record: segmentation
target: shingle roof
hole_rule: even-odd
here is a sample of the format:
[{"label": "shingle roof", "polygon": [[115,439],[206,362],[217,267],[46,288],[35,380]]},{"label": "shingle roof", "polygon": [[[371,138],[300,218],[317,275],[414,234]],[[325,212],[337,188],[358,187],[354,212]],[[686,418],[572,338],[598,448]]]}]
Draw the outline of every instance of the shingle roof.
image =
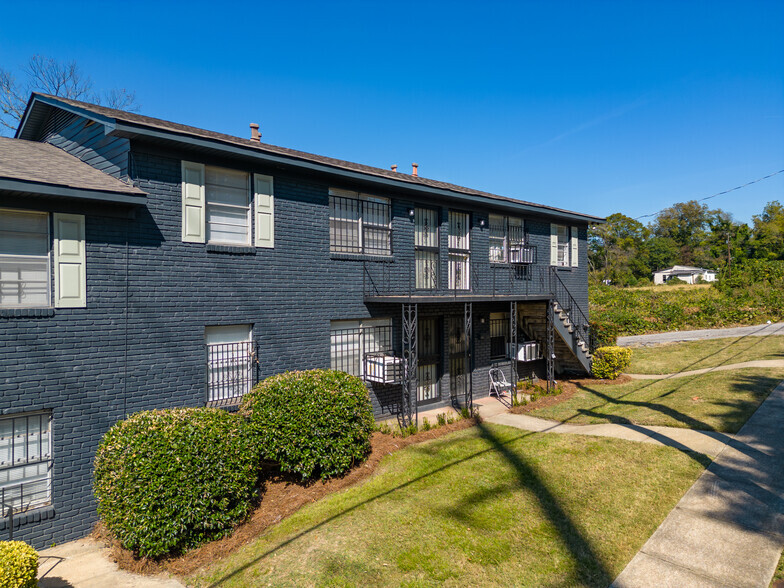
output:
[{"label": "shingle roof", "polygon": [[49,144],[10,138],[0,137],[0,179],[4,179],[86,190],[144,196],[144,192],[96,169],[62,150]]},{"label": "shingle roof", "polygon": [[456,193],[489,198],[511,203],[527,205],[546,210],[578,215],[601,221],[602,218],[545,205],[519,200],[440,181],[427,178],[323,156],[263,143],[258,143],[246,138],[242,138],[129,112],[51,95],[33,94],[31,104],[36,95],[93,113],[97,115],[127,124],[140,126],[198,138],[206,139],[292,159],[309,162],[331,167],[394,180],[410,184],[450,191]]}]

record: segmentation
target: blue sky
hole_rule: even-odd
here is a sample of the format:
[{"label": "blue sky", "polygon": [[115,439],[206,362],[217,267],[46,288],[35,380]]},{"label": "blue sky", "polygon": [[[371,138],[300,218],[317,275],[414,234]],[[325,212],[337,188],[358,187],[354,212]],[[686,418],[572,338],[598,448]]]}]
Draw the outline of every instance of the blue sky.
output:
[{"label": "blue sky", "polygon": [[[77,62],[99,88],[124,87],[135,90],[143,114],[246,137],[249,122],[260,122],[264,142],[382,167],[397,163],[402,172],[418,161],[421,175],[517,198],[603,216],[619,211],[635,218],[687,199],[702,198],[784,168],[784,1],[688,1],[384,2],[34,2],[6,3],[0,23],[0,67],[15,71],[34,53]],[[784,174],[708,202],[747,223],[770,199],[784,201]]]}]

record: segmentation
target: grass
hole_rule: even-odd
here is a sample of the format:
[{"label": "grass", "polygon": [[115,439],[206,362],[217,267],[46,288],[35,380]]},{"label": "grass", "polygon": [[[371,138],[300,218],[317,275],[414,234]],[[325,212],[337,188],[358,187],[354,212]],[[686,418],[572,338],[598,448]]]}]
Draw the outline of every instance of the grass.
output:
[{"label": "grass", "polygon": [[765,337],[748,337],[717,339],[658,345],[651,347],[635,348],[631,365],[627,371],[631,373],[648,374],[662,374],[720,366],[754,360],[784,359],[784,336],[767,336]]},{"label": "grass", "polygon": [[784,377],[784,368],[771,369],[745,368],[736,370],[657,380],[634,380],[624,384],[610,385],[597,384],[581,385],[572,397],[559,404],[532,411],[533,416],[584,424],[609,422],[667,426],[736,433],[761,403]]},{"label": "grass", "polygon": [[784,552],[780,559],[776,569],[773,576],[771,584],[776,581],[784,581]]},{"label": "grass", "polygon": [[385,458],[377,475],[363,484],[307,506],[233,554],[187,581],[197,585],[226,586],[272,585],[279,586],[427,586],[431,585],[607,586],[626,565],[707,464],[703,457],[669,448],[610,439],[528,433],[511,428],[481,424],[476,427],[404,449]]}]

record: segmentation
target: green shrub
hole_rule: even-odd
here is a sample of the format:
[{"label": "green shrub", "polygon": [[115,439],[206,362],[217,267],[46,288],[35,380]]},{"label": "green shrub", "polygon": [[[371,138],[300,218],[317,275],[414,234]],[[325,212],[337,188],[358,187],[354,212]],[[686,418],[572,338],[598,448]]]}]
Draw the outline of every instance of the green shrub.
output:
[{"label": "green shrub", "polygon": [[270,377],[260,383],[244,398],[240,412],[248,417],[259,442],[264,457],[279,464],[283,471],[299,474],[304,479],[316,477],[326,478],[343,474],[366,456],[370,449],[370,434],[375,426],[367,388],[359,378],[339,371],[318,369],[298,372],[288,372]]},{"label": "green shrub", "polygon": [[594,353],[592,361],[592,373],[595,378],[604,379],[615,379],[631,364],[632,352],[630,349],[615,346],[599,347]]},{"label": "green shrub", "polygon": [[123,546],[141,556],[155,558],[168,554],[177,554],[205,542],[225,535],[248,514],[258,491],[259,460],[258,445],[246,420],[219,409],[205,408],[188,408],[141,412],[115,424],[106,434],[100,444],[95,459],[94,491],[99,503],[98,512],[108,529],[114,533]]},{"label": "green shrub", "polygon": [[1,541],[0,546],[0,588],[33,588],[37,587],[38,552],[23,541]]}]

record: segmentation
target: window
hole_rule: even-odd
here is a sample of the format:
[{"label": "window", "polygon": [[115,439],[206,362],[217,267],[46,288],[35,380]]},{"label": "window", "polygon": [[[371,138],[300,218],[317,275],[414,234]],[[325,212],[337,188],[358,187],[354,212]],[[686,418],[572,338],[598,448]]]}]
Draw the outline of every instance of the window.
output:
[{"label": "window", "polygon": [[42,307],[50,306],[50,260],[49,219],[47,213],[0,210],[0,307],[7,308]]},{"label": "window", "polygon": [[384,353],[393,354],[391,317],[382,319],[371,319],[339,321],[330,321],[330,364],[332,369],[340,370],[359,377],[364,377],[364,360],[366,355],[370,353]]},{"label": "window", "polygon": [[449,289],[458,290],[470,290],[470,221],[468,213],[449,211],[449,237],[448,241],[449,251]]},{"label": "window", "polygon": [[415,270],[416,274],[415,285],[416,289],[436,289],[438,285],[439,241],[439,234],[438,211],[433,209],[415,208],[414,212],[415,226]]},{"label": "window", "polygon": [[491,263],[530,263],[528,251],[525,246],[524,224],[522,218],[491,214],[489,218],[489,258]]},{"label": "window", "polygon": [[423,403],[440,400],[440,390],[439,379],[441,368],[441,344],[442,338],[441,333],[440,322],[436,317],[419,318],[417,331],[418,347],[417,392],[418,402]]},{"label": "window", "polygon": [[248,173],[222,168],[205,166],[205,188],[207,241],[211,243],[219,243],[237,245],[250,245],[250,190]]},{"label": "window", "polygon": [[510,322],[509,313],[490,313],[490,354],[491,360],[499,360],[504,359],[509,356],[507,349],[509,340],[510,330]]},{"label": "window", "polygon": [[7,507],[12,507],[16,513],[29,508],[46,504],[51,501],[51,479],[52,461],[51,438],[51,415],[47,413],[31,413],[31,414],[0,418],[0,506],[3,506],[3,516]]},{"label": "window", "polygon": [[389,199],[345,190],[330,189],[329,203],[330,207],[330,251],[344,253],[383,255],[391,255],[391,209]]},{"label": "window", "polygon": [[578,267],[578,228],[557,224],[551,224],[551,265],[566,267]]},{"label": "window", "polygon": [[230,403],[238,400],[249,391],[255,382],[255,354],[251,325],[205,327],[205,340],[207,352],[207,400],[211,403]]}]

